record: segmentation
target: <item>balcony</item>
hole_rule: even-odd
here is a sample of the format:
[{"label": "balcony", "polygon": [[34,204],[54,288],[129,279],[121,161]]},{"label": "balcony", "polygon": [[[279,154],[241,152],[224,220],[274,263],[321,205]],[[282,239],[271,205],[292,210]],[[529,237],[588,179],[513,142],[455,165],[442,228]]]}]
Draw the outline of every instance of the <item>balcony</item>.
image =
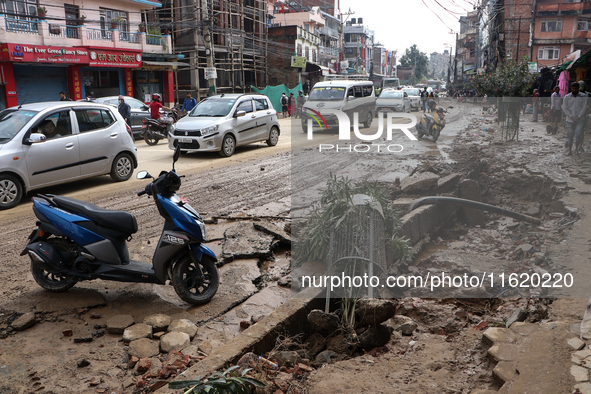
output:
[{"label": "balcony", "polygon": [[338,39],[339,35],[339,32],[336,30],[326,26],[324,26],[318,29],[319,36],[320,35],[322,35],[330,37],[336,39]]},{"label": "balcony", "polygon": [[33,45],[62,46],[72,47],[81,46],[98,46],[117,49],[133,49],[140,50],[145,53],[172,53],[171,36],[167,35],[163,36],[146,34],[145,32],[134,33],[112,29],[102,29],[95,26],[88,26],[84,25],[74,26],[49,23],[45,21],[32,21],[9,18],[0,15],[0,26],[4,25],[4,29],[0,29],[0,42],[17,43],[24,41],[23,35],[25,34],[27,43]]},{"label": "balcony", "polygon": [[339,56],[339,52],[338,48],[319,46],[319,53],[321,57],[337,57]]}]

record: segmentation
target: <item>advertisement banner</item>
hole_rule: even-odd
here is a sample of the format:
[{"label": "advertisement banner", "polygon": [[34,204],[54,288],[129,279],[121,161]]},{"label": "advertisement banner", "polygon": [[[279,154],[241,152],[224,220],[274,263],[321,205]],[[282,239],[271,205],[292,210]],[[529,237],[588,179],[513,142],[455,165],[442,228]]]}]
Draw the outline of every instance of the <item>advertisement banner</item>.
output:
[{"label": "advertisement banner", "polygon": [[127,50],[123,51],[113,50],[108,50],[89,48],[89,66],[110,67],[120,67],[139,68],[142,64],[142,57],[140,53]]},{"label": "advertisement banner", "polygon": [[[8,43],[3,45],[3,60],[15,62],[43,63],[66,64],[87,64],[89,61],[89,52],[87,48],[80,48],[56,46],[51,46],[33,45]],[[7,60],[5,55],[7,51]]]},{"label": "advertisement banner", "polygon": [[215,67],[211,68],[205,68],[205,79],[217,79],[217,72]]},{"label": "advertisement banner", "polygon": [[306,67],[306,59],[305,57],[297,56],[292,56],[291,59],[291,67],[304,68]]}]

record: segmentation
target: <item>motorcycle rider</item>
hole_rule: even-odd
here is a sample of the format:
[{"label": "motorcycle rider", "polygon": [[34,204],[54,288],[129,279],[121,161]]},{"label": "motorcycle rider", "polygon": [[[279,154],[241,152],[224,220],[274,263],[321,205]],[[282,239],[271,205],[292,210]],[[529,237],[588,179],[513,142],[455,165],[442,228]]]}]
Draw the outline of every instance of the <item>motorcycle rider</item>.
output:
[{"label": "motorcycle rider", "polygon": [[152,119],[159,120],[162,124],[161,120],[160,109],[171,111],[172,110],[168,107],[163,106],[161,102],[161,98],[160,94],[156,93],[152,95],[152,101],[150,105],[149,104],[150,111],[150,115]]}]

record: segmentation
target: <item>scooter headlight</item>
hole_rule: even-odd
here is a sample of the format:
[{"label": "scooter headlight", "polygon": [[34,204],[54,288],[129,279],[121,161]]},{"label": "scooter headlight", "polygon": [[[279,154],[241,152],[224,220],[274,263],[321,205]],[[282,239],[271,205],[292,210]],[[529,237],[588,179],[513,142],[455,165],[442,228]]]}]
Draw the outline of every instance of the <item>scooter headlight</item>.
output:
[{"label": "scooter headlight", "polygon": [[208,240],[207,236],[206,227],[204,223],[202,221],[196,220],[200,228],[203,239],[204,240]]}]

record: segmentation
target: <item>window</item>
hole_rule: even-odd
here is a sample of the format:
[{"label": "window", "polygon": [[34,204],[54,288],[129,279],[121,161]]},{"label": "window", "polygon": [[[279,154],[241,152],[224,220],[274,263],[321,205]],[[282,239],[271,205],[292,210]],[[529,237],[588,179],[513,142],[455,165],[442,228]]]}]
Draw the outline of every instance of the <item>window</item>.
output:
[{"label": "window", "polygon": [[69,111],[62,111],[50,115],[44,118],[36,127],[38,128],[37,132],[45,134],[47,139],[53,139],[73,134],[72,133]]},{"label": "window", "polygon": [[130,105],[130,108],[133,109],[138,109],[140,110],[146,106],[144,103],[138,100],[134,99],[125,99],[125,102]]},{"label": "window", "polygon": [[16,19],[27,20],[32,20],[37,14],[37,0],[8,0],[0,2],[0,8],[1,12],[10,18]]},{"label": "window", "polygon": [[312,62],[316,63],[317,62],[317,58],[316,49],[312,49]]},{"label": "window", "polygon": [[559,47],[557,46],[555,47],[539,47],[538,52],[538,59],[546,60],[559,59]]},{"label": "window", "polygon": [[100,9],[100,25],[102,30],[110,30],[111,26],[111,20],[115,18],[121,18],[121,22],[118,22],[118,27],[119,31],[124,33],[129,31],[128,20],[129,20],[127,12],[115,10],[105,9]]},{"label": "window", "polygon": [[475,56],[475,49],[473,48],[470,49],[470,53],[469,57],[471,58],[474,58]]},{"label": "window", "polygon": [[254,99],[255,106],[257,111],[270,109],[269,108],[269,107],[266,99],[263,98],[259,99]]},{"label": "window", "polygon": [[354,94],[356,98],[360,98],[363,97],[363,90],[361,86],[358,86],[354,87]]},{"label": "window", "polygon": [[585,19],[579,18],[577,26],[577,30],[584,31],[591,30],[591,19]]},{"label": "window", "polygon": [[78,108],[75,112],[79,127],[80,133],[106,128],[115,123],[113,116],[108,110],[98,109],[88,109],[80,110]]},{"label": "window", "polygon": [[302,56],[302,44],[299,44],[298,42],[297,47],[297,56]]},{"label": "window", "polygon": [[554,19],[542,19],[541,26],[541,31],[544,32],[558,32],[562,31],[562,19],[560,18],[556,18]]},{"label": "window", "polygon": [[303,49],[305,49],[305,53],[304,55],[308,61],[309,55],[309,47],[307,46]]},{"label": "window", "polygon": [[249,113],[253,112],[252,104],[252,100],[248,99],[248,100],[243,101],[237,106],[236,111],[236,112],[241,111],[246,111],[244,112]]},{"label": "window", "polygon": [[366,85],[362,87],[363,89],[363,95],[364,97],[368,97],[372,95],[373,90],[373,86],[371,85]]}]

